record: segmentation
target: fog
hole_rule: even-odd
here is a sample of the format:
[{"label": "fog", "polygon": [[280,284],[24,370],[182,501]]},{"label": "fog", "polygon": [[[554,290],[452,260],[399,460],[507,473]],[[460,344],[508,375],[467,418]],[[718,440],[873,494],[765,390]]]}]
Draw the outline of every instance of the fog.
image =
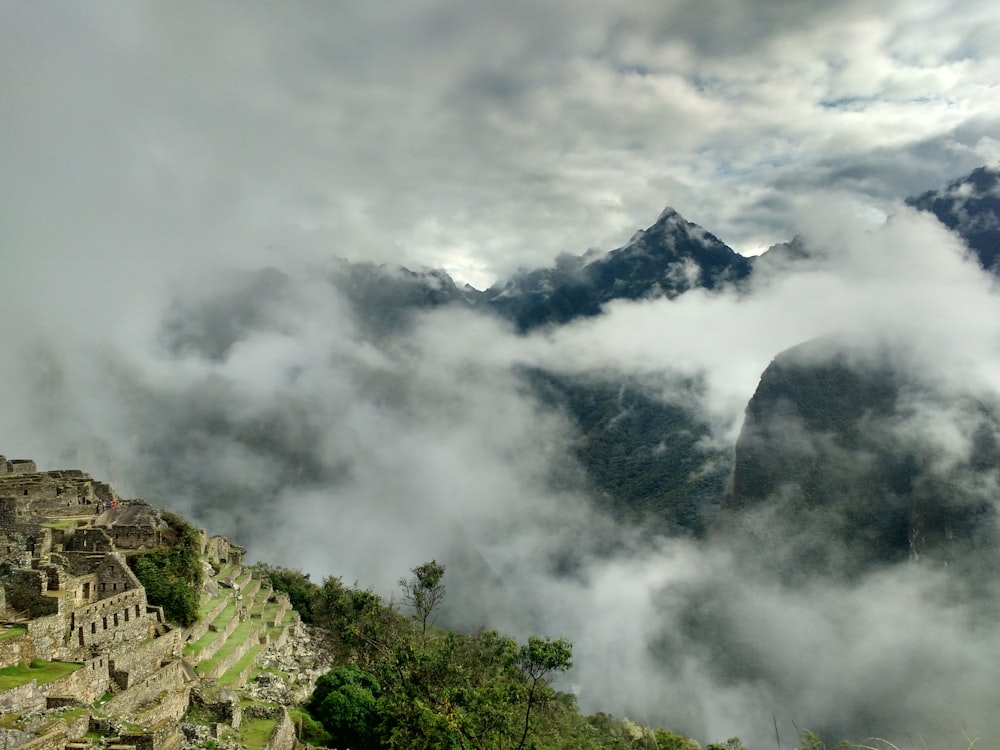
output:
[{"label": "fog", "polygon": [[[192,276],[187,265],[157,254],[143,256],[142,270],[115,262],[68,265],[74,275],[23,265],[5,276],[0,315],[4,322],[2,449],[6,456],[35,458],[43,468],[78,467],[248,546],[252,558],[308,571],[316,582],[331,574],[392,597],[396,581],[413,566],[435,557],[449,565],[449,621],[462,627],[495,626],[522,637],[535,631],[575,641],[575,665],[564,686],[578,692],[581,707],[687,732],[704,742],[738,735],[752,748],[774,742],[774,721],[788,747],[800,728],[891,738],[901,746],[966,747],[968,736],[1000,737],[995,669],[1000,652],[992,571],[972,560],[950,567],[915,561],[879,567],[844,580],[824,569],[789,570],[815,549],[817,559],[836,559],[834,547],[809,524],[762,506],[701,540],[643,533],[607,512],[571,449],[577,430],[569,416],[540,400],[521,375],[526,367],[603,379],[638,377],[658,399],[681,399],[711,425],[713,444],[733,447],[760,375],[775,356],[798,343],[833,334],[861,370],[889,364],[913,377],[912,406],[881,428],[890,440],[931,445],[942,470],[969,459],[971,421],[961,398],[995,399],[1000,371],[1000,303],[993,280],[966,257],[962,244],[929,217],[901,208],[884,224],[860,217],[854,205],[831,196],[802,210],[798,226],[812,255],[794,266],[757,274],[749,287],[716,293],[694,289],[675,299],[610,304],[604,315],[519,337],[506,322],[456,305],[411,313],[377,326],[339,293],[333,281],[344,267],[335,260],[288,260],[264,269],[257,257]],[[969,492],[996,504],[995,475],[970,473]],[[672,391],[676,375],[700,378],[699,390]],[[803,450],[816,438],[789,430]]]}]

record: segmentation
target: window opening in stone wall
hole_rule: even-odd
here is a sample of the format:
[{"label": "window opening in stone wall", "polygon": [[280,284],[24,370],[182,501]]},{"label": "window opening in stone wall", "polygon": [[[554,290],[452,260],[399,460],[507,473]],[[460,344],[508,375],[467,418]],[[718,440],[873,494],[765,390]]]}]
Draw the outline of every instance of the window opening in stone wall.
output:
[{"label": "window opening in stone wall", "polygon": [[92,634],[96,634],[96,622],[92,622],[91,627],[91,632]]},{"label": "window opening in stone wall", "polygon": [[126,608],[124,611],[124,620],[127,624],[129,621],[129,609]]},{"label": "window opening in stone wall", "polygon": [[119,622],[118,613],[113,614],[113,622],[115,627],[119,627]]},{"label": "window opening in stone wall", "polygon": [[108,621],[107,616],[103,616],[103,629],[107,631],[108,625]]}]

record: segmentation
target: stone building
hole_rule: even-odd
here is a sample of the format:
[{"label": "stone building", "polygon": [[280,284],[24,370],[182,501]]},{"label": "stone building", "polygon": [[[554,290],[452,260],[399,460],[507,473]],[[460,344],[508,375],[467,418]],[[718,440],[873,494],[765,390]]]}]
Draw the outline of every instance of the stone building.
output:
[{"label": "stone building", "polygon": [[[88,750],[84,735],[95,731],[110,738],[111,746],[139,750],[180,750],[183,740],[180,727],[195,687],[227,678],[244,685],[256,665],[247,660],[265,649],[287,649],[291,633],[300,634],[298,617],[285,594],[273,591],[266,576],[243,566],[245,550],[223,537],[200,534],[202,564],[217,576],[202,587],[204,617],[185,630],[166,622],[161,608],[148,604],[146,591],[128,564],[128,557],[161,545],[175,535],[156,508],[138,499],[121,499],[111,487],[78,470],[38,471],[33,461],[0,457],[0,668],[57,663],[69,672],[51,681],[30,679],[0,692],[0,714],[36,717],[23,726],[0,725],[0,750],[24,747],[30,750]],[[287,711],[278,708],[267,750],[293,750],[297,742]],[[215,726],[239,727],[240,712]],[[49,712],[66,710],[69,718],[51,721]],[[232,635],[235,641],[223,652],[222,647]]]}]

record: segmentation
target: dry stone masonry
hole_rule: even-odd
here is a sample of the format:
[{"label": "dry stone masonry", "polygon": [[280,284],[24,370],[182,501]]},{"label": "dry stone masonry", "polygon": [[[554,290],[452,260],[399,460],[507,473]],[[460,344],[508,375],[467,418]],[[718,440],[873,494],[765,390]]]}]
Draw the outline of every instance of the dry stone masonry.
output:
[{"label": "dry stone masonry", "polygon": [[201,552],[206,575],[199,621],[186,630],[165,621],[162,609],[149,604],[145,590],[127,562],[130,557],[162,545],[168,530],[159,510],[139,499],[123,499],[109,486],[78,470],[38,471],[34,460],[0,458],[0,674],[8,678],[0,692],[0,749],[86,750],[99,746],[121,750],[180,750],[197,747],[248,748],[238,733],[243,711],[273,713],[274,729],[266,743],[267,750],[292,750],[299,744],[286,708],[304,699],[327,664],[284,593],[273,591],[268,578],[243,565],[245,550],[224,537],[201,534]]}]

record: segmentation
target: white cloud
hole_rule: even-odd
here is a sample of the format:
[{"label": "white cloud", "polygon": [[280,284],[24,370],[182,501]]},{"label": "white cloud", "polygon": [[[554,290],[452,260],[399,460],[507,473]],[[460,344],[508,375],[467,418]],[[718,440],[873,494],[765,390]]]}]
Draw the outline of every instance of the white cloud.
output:
[{"label": "white cloud", "polygon": [[[704,408],[730,445],[761,372],[778,351],[835,329],[861,337],[884,331],[912,343],[910,355],[949,386],[999,385],[997,293],[939,226],[904,210],[884,225],[857,219],[858,205],[879,217],[904,195],[939,185],[996,155],[998,50],[992,3],[719,2],[408,3],[389,14],[373,6],[238,4],[5,4],[0,41],[6,93],[0,115],[0,317],[4,326],[2,450],[57,467],[68,454],[129,492],[168,487],[202,519],[260,539],[262,554],[388,589],[402,572],[433,554],[456,520],[526,606],[503,614],[514,628],[541,627],[575,637],[590,708],[642,706],[717,739],[736,732],[764,742],[774,701],[835,724],[839,705],[857,713],[885,687],[905,685],[909,661],[968,690],[969,712],[986,717],[995,639],[934,604],[935,584],[874,578],[858,589],[811,592],[804,603],[773,581],[745,577],[746,590],[726,589],[727,555],[671,543],[644,550],[586,507],[566,445],[573,428],[526,396],[511,367],[537,365],[570,371],[615,370],[653,377],[667,370],[706,374]],[[406,343],[372,343],[318,272],[333,256],[439,266],[481,284],[517,267],[547,265],[561,252],[619,245],[667,204],[736,246],[760,248],[801,231],[825,253],[789,275],[758,280],[748,296],[691,292],[674,301],[615,304],[604,317],[522,339],[495,321],[449,312],[425,316]],[[243,270],[272,264],[291,273],[292,292],[261,301],[261,315],[218,360],[164,346],[162,324],[177,296],[225,301]],[[719,587],[734,600],[717,606],[733,640],[774,670],[757,681],[728,681],[713,672],[712,640],[673,630],[684,607],[715,599]],[[199,499],[219,487],[273,500],[261,523]],[[689,653],[658,675],[646,652],[652,634],[674,633]],[[942,708],[931,680],[912,688],[913,707],[892,705],[902,720]],[[574,580],[544,575],[555,547],[584,555]],[[620,545],[600,567],[584,553],[605,534]],[[803,669],[797,658],[832,642],[842,659],[821,657]],[[961,430],[941,430],[941,449],[964,450]],[[267,452],[251,447],[274,436]]]},{"label": "white cloud", "polygon": [[[880,200],[926,189],[975,166],[998,115],[993,93],[999,65],[988,31],[994,12],[988,3],[962,3],[816,4],[727,3],[715,6],[670,3],[513,5],[501,12],[487,4],[414,3],[392,14],[305,5],[289,12],[261,3],[216,6],[86,5],[49,10],[11,2],[4,27],[3,64],[10,74],[3,120],[5,222],[16,254],[86,255],[103,273],[133,257],[180,273],[212,255],[260,261],[268,246],[309,246],[332,254],[444,265],[477,280],[548,262],[560,252],[618,245],[668,203],[739,247],[757,247],[788,238],[792,214],[774,204],[766,214],[758,207],[778,183],[808,192],[819,175],[833,188],[845,179],[823,166],[830,159],[858,164],[877,151],[898,153],[896,172],[850,186]],[[905,154],[919,148],[924,158],[908,164]],[[946,145],[927,159],[926,144]]]}]

